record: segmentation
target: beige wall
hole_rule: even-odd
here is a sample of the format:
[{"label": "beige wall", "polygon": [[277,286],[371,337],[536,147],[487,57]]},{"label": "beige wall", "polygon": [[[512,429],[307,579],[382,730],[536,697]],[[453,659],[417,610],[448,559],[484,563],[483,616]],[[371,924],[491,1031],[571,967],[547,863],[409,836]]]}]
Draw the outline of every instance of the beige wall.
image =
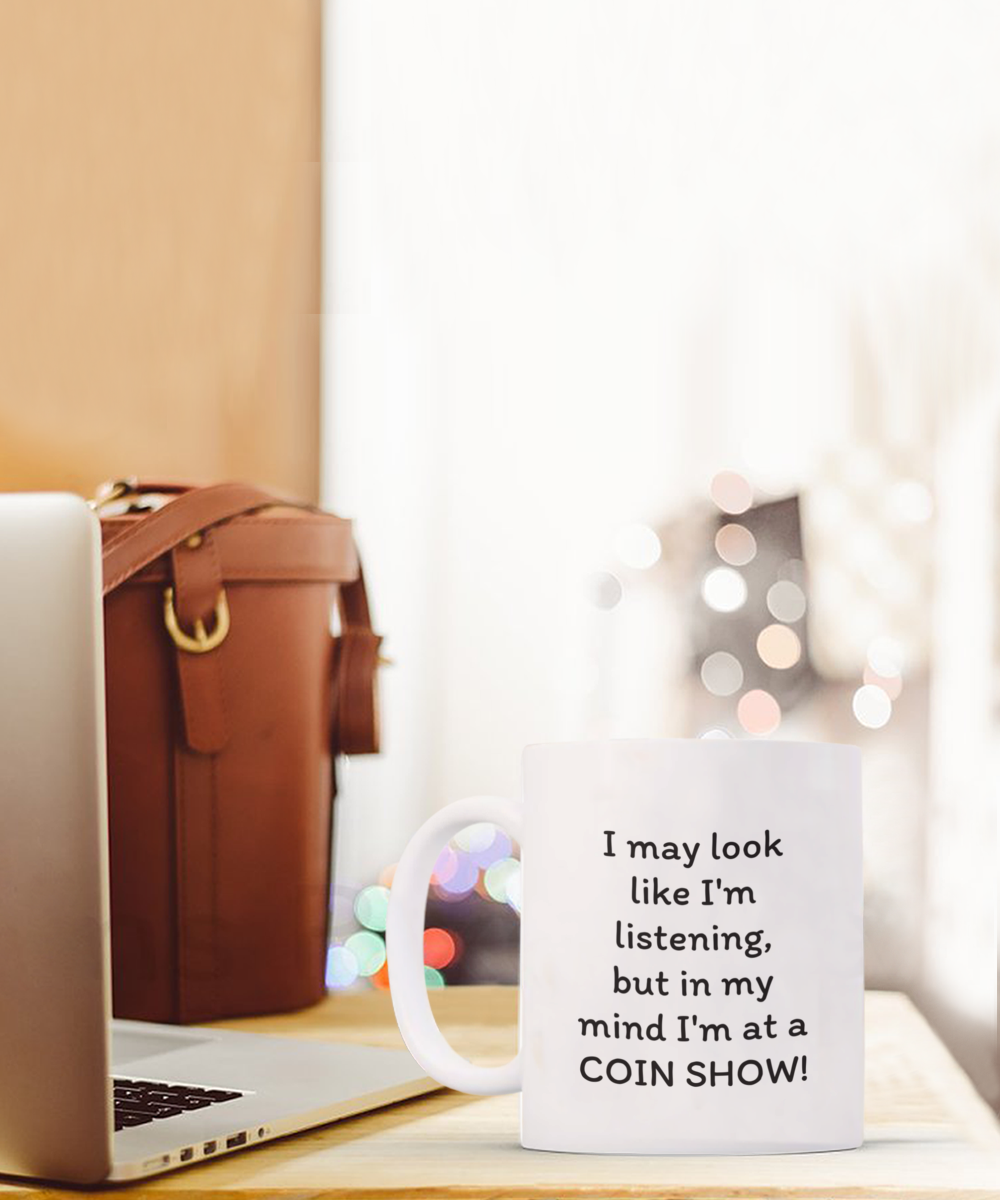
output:
[{"label": "beige wall", "polygon": [[311,497],[318,488],[320,223],[320,0],[4,0],[0,7],[0,490],[59,486],[84,491],[101,478],[123,474],[192,479],[245,478]]}]

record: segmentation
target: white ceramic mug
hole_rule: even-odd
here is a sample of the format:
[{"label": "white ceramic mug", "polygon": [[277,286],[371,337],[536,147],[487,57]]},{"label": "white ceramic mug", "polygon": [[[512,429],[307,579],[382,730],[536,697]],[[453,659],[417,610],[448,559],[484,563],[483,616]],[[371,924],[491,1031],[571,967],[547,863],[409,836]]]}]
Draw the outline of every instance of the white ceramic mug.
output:
[{"label": "white ceramic mug", "polygon": [[[392,885],[387,932],[391,993],[400,1030],[412,1055],[433,1078],[457,1090],[482,1094],[521,1091],[521,1145],[532,1149],[616,1153],[779,1153],[854,1148],[863,1140],[863,971],[860,754],[855,747],[823,744],[708,740],[625,741],[531,745],[523,753],[524,802],[478,796],[447,805],[417,832],[400,861]],[[522,845],[520,1051],[509,1064],[491,1069],[472,1065],[449,1047],[434,1022],[424,983],[422,936],[427,889],[434,862],[447,841],[468,824],[486,821],[502,827]]]}]

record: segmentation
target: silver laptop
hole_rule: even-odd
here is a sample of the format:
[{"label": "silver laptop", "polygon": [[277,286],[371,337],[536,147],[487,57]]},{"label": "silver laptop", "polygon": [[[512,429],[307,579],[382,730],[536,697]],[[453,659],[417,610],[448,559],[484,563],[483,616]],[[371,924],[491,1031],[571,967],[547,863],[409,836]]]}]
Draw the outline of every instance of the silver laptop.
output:
[{"label": "silver laptop", "polygon": [[436,1088],[405,1051],[111,1020],[101,575],[98,522],[85,503],[72,495],[0,495],[0,1172],[79,1183],[134,1179],[210,1158]]}]

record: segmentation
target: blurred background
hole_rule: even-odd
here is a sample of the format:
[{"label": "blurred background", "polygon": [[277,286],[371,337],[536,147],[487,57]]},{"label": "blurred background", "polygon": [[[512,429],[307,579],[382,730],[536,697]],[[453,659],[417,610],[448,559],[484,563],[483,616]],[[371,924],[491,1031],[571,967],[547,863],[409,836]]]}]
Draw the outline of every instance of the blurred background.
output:
[{"label": "blurred background", "polygon": [[[0,8],[0,476],[3,488],[66,487],[87,492],[103,477],[249,478],[355,516],[380,628],[395,664],[382,673],[385,754],[342,764],[330,986],[386,986],[382,932],[393,865],[411,832],[437,806],[471,792],[516,793],[525,742],[598,736],[782,737],[850,741],[864,748],[868,983],[909,992],[989,1099],[1000,1108],[997,1044],[997,798],[1000,767],[1000,96],[995,67],[1000,11],[990,3],[630,3],[548,0],[197,0],[6,0]],[[433,985],[517,979],[518,851],[500,829],[470,828],[440,857],[428,909],[427,971]]]}]

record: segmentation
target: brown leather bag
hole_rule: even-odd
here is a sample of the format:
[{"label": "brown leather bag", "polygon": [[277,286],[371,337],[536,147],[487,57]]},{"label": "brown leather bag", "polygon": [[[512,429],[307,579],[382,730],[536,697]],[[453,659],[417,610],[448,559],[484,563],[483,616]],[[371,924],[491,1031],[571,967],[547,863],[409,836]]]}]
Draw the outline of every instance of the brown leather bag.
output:
[{"label": "brown leather bag", "polygon": [[[123,1017],[178,1022],[290,1009],[314,1003],[323,993],[330,893],[333,755],[378,750],[375,684],[380,639],[372,630],[363,578],[348,521],[237,483],[195,488],[132,482],[113,486],[97,504],[104,513],[126,506],[124,513],[102,516],[105,611],[114,1012]],[[168,496],[160,507],[144,510],[150,492]],[[333,604],[341,614],[339,635],[330,634]]]}]

